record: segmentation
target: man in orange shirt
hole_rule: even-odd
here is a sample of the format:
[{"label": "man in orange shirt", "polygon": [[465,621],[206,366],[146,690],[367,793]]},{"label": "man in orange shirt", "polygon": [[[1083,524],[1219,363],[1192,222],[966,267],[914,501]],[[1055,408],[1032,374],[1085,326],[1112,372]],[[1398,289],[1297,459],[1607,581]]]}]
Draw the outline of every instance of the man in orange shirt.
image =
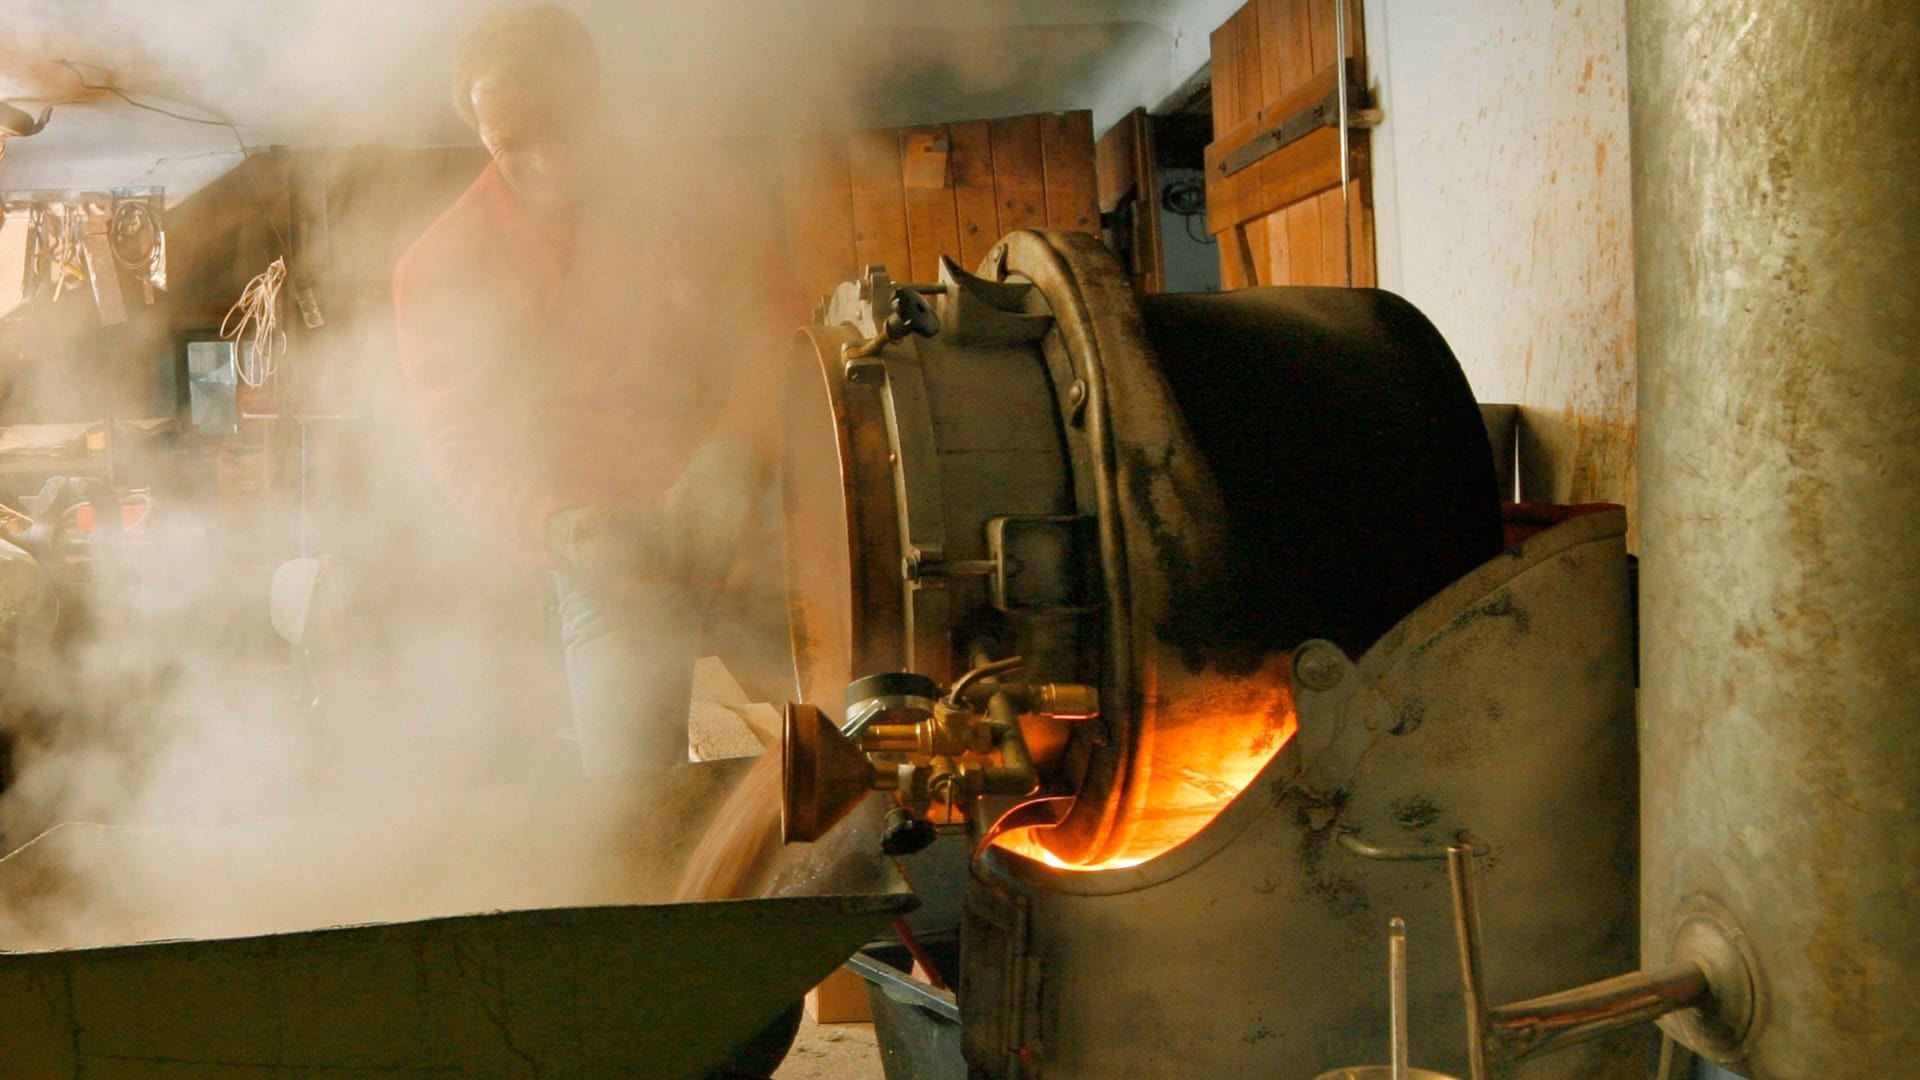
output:
[{"label": "man in orange shirt", "polygon": [[576,733],[588,775],[610,775],[684,760],[691,665],[708,602],[731,571],[771,470],[774,417],[769,362],[782,355],[774,327],[715,326],[720,311],[779,310],[766,301],[764,238],[730,220],[741,208],[698,204],[711,186],[671,174],[676,161],[618,150],[597,137],[598,67],[592,40],[577,20],[549,4],[510,8],[479,25],[462,44],[456,61],[455,104],[492,156],[492,164],[402,258],[393,281],[404,372],[423,413],[431,458],[457,500],[495,528],[519,559],[556,571]]}]

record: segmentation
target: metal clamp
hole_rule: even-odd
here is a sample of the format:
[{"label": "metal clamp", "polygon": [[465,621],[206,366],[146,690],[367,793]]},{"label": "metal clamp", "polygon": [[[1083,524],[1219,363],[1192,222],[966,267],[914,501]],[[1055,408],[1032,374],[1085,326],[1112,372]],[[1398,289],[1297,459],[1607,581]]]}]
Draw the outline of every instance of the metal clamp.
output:
[{"label": "metal clamp", "polygon": [[1335,90],[1319,101],[1297,112],[1279,124],[1257,135],[1224,157],[1219,167],[1223,176],[1232,176],[1323,127],[1339,127],[1344,113],[1348,127],[1373,127],[1381,121],[1383,115],[1378,108],[1346,108],[1346,102],[1364,98],[1364,89],[1358,84],[1350,60]]}]

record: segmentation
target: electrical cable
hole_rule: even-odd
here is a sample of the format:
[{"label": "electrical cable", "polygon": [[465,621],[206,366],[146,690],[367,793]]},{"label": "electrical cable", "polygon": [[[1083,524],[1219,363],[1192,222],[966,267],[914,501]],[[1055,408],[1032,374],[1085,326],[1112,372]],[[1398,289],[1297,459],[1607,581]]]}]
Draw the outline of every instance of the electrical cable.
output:
[{"label": "electrical cable", "polygon": [[1194,233],[1193,223],[1194,217],[1182,215],[1183,227],[1190,239],[1197,244],[1206,245],[1213,245],[1218,243],[1217,239],[1203,233],[1199,234]]},{"label": "electrical cable", "polygon": [[1206,192],[1202,181],[1182,179],[1171,182],[1161,191],[1160,204],[1161,208],[1180,217],[1189,239],[1198,244],[1208,245],[1217,244],[1217,239],[1206,235],[1204,229],[1196,236],[1193,226],[1195,217],[1204,217],[1206,210]]},{"label": "electrical cable", "polygon": [[128,271],[140,272],[147,269],[158,249],[160,229],[154,213],[144,199],[128,198],[115,201],[110,226],[110,247],[115,260]]},{"label": "electrical cable", "polygon": [[133,107],[184,122],[227,129],[233,137],[242,157],[242,162],[268,225],[273,234],[283,262],[291,263],[291,252],[272,212],[252,164],[252,153],[236,124],[224,118],[192,116],[139,100],[120,87],[110,84],[99,84],[90,82],[77,64],[65,59],[53,61],[70,70],[79,81],[82,88],[112,94]]},{"label": "electrical cable", "polygon": [[220,336],[235,344],[235,374],[246,386],[257,389],[265,385],[276,373],[279,358],[286,348],[286,335],[279,327],[279,296],[286,274],[285,260],[275,259],[267,269],[250,281],[221,324]]}]

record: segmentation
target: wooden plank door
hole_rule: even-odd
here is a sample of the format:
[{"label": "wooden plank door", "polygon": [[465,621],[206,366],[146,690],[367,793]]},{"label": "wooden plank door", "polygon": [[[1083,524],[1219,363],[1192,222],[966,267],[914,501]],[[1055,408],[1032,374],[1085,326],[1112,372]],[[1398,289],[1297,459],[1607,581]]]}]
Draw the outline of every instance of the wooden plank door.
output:
[{"label": "wooden plank door", "polygon": [[1137,288],[1148,293],[1165,291],[1164,254],[1159,215],[1159,172],[1156,160],[1153,127],[1145,110],[1137,107],[1096,142],[1097,185],[1100,211],[1119,221],[1108,241],[1125,264]]},{"label": "wooden plank door", "polygon": [[[1218,239],[1223,288],[1273,284],[1348,285],[1348,227],[1351,231],[1352,286],[1372,286],[1376,281],[1367,132],[1350,128],[1348,215],[1343,218],[1339,132],[1335,126],[1320,126],[1246,165],[1247,147],[1330,97],[1344,68],[1351,87],[1365,86],[1365,42],[1359,0],[1251,0],[1212,35],[1214,141],[1206,151],[1208,231]],[[1347,63],[1336,55],[1335,4],[1347,7]],[[1350,93],[1350,111],[1362,104]]]}]

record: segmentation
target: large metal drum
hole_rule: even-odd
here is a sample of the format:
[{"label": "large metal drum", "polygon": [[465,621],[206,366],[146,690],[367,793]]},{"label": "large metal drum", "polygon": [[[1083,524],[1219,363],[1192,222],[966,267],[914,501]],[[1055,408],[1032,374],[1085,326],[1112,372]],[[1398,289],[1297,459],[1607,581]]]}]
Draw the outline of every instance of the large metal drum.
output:
[{"label": "large metal drum", "polygon": [[1405,613],[1499,549],[1498,506],[1483,425],[1459,367],[1429,323],[1399,298],[1372,290],[1274,289],[1139,301],[1106,250],[1084,235],[1021,231],[1004,239],[977,278],[949,265],[926,289],[941,327],[931,338],[906,338],[865,359],[842,355],[883,331],[896,287],[882,271],[840,288],[804,339],[790,376],[786,508],[795,651],[804,698],[835,714],[848,681],[877,671],[910,670],[944,683],[982,652],[1026,657],[1028,678],[1098,685],[1106,705],[1100,723],[1032,733],[1036,752],[1076,802],[1045,840],[1050,857],[1083,867],[1140,861],[1190,835],[1282,747],[1294,728],[1287,674],[1291,649],[1309,637],[1329,638],[1356,655]]}]

